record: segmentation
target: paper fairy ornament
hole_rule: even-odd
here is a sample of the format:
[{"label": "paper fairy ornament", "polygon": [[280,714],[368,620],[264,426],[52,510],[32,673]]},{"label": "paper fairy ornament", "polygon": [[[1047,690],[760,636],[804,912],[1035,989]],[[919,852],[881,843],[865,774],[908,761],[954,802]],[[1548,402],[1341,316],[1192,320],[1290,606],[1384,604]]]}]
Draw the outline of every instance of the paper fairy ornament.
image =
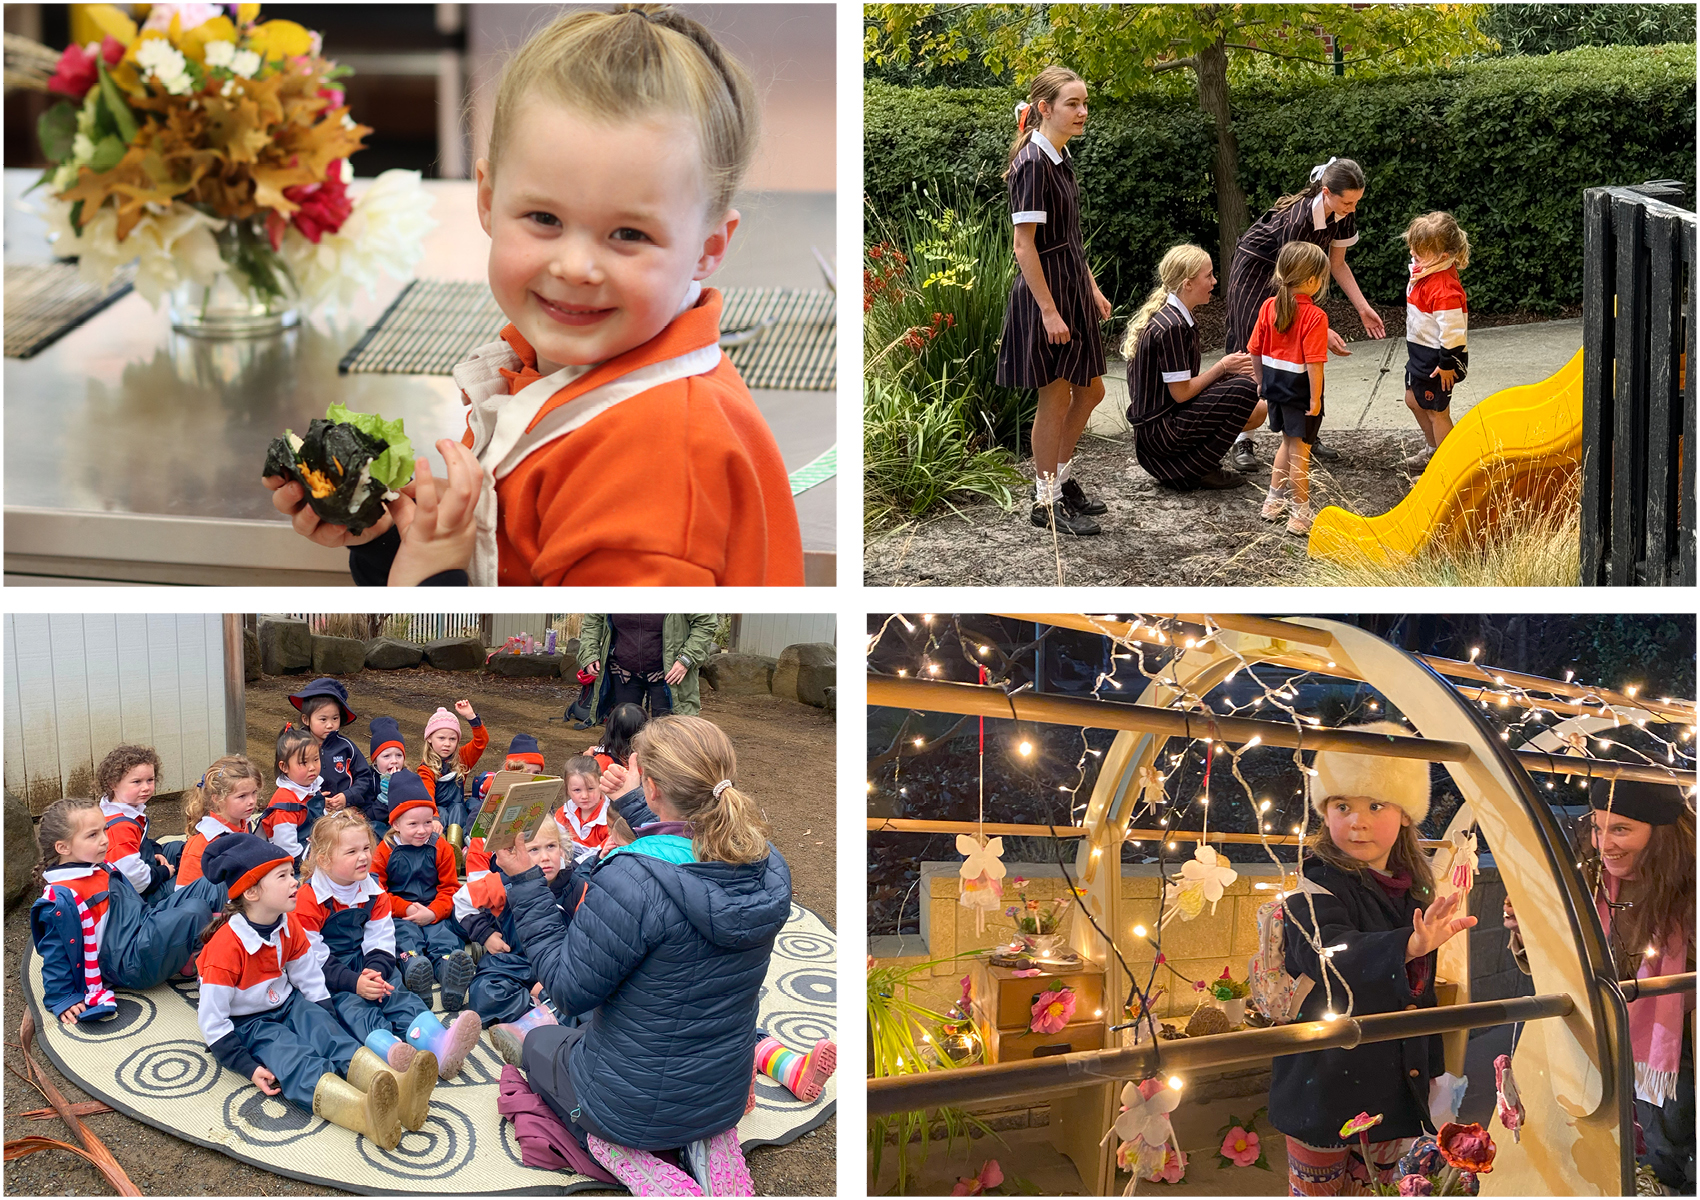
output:
[{"label": "paper fairy ornament", "polygon": [[1164,925],[1177,916],[1183,920],[1191,920],[1200,915],[1206,902],[1210,903],[1212,915],[1226,888],[1237,880],[1237,872],[1210,846],[1200,843],[1195,846],[1194,856],[1182,866],[1180,879],[1167,881],[1164,903],[1169,909],[1164,918]]},{"label": "paper fairy ornament", "polygon": [[1473,831],[1459,830],[1452,834],[1451,883],[1456,891],[1469,891],[1478,869],[1477,835]]},{"label": "paper fairy ornament", "polygon": [[1494,1062],[1497,1089],[1496,1114],[1503,1127],[1511,1131],[1515,1142],[1520,1142],[1520,1129],[1526,1118],[1526,1110],[1522,1103],[1514,1076],[1511,1057],[1507,1055],[1499,1055]]},{"label": "paper fairy ornament", "polygon": [[1007,871],[1001,859],[1002,849],[1001,838],[980,839],[966,834],[958,834],[957,849],[967,857],[959,868],[960,882],[959,903],[976,911],[976,933],[983,933],[986,914],[999,908],[1002,895],[1002,881]]}]

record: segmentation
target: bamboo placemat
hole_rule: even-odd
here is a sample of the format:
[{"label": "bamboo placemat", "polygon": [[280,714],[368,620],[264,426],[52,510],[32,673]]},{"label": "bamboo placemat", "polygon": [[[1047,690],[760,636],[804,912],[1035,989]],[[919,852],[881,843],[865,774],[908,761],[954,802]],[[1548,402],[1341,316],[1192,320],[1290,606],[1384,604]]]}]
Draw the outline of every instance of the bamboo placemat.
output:
[{"label": "bamboo placemat", "polygon": [[[493,340],[508,322],[484,283],[420,279],[410,283],[339,364],[340,373],[448,374],[474,347]],[[836,342],[835,297],[828,291],[735,288],[724,291],[721,329],[726,337],[771,320],[758,338],[726,349],[748,387],[764,389],[832,390],[836,385]]]},{"label": "bamboo placemat", "polygon": [[120,268],[109,287],[103,290],[81,280],[75,263],[55,262],[31,265],[6,265],[4,272],[4,356],[23,359],[31,357],[131,291],[136,268],[134,262]]}]

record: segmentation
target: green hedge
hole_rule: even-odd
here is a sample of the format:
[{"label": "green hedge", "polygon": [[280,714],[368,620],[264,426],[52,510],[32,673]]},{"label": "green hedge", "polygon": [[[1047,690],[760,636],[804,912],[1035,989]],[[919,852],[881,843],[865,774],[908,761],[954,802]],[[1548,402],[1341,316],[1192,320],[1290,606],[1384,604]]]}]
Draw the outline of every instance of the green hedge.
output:
[{"label": "green hedge", "polygon": [[[1476,310],[1554,312],[1581,299],[1582,189],[1659,178],[1695,180],[1695,46],[1583,48],[1558,55],[1492,58],[1463,67],[1362,81],[1327,79],[1296,86],[1256,85],[1239,89],[1234,99],[1241,181],[1254,215],[1305,180],[1309,167],[1335,153],[1357,158],[1370,178],[1351,264],[1367,295],[1385,305],[1402,295],[1407,254],[1399,236],[1413,215],[1436,208],[1452,211],[1472,238],[1473,256],[1465,281]],[[1095,104],[1087,135],[1073,146],[1082,188],[1083,224],[1100,281],[1121,312],[1141,300],[1164,248],[1187,239],[1216,251],[1216,221],[1210,173],[1214,131],[1191,101],[1155,96],[1131,104]],[[865,86],[864,192],[875,210],[890,211],[915,187],[939,184],[1000,196],[1015,96],[1002,90],[954,91],[900,88],[872,81]]]}]

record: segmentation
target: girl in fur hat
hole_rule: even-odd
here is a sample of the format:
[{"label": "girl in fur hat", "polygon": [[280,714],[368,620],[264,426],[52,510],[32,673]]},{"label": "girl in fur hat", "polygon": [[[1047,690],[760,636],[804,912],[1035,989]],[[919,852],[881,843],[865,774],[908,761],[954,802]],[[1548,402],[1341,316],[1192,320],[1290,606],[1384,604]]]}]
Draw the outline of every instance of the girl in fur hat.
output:
[{"label": "girl in fur hat", "polygon": [[[1355,1016],[1435,1006],[1435,951],[1451,937],[1475,924],[1475,917],[1457,917],[1458,894],[1435,901],[1434,879],[1415,832],[1429,809],[1429,768],[1425,761],[1323,751],[1315,755],[1311,802],[1323,824],[1307,841],[1302,880],[1285,902],[1285,967],[1290,976],[1311,980],[1298,1019],[1313,1022],[1349,1012]],[[1444,1073],[1441,1038],[1429,1036],[1275,1057],[1269,1107],[1273,1123],[1287,1138],[1291,1195],[1332,1195],[1372,1191],[1359,1142],[1341,1137],[1341,1126],[1359,1112],[1384,1114],[1369,1146],[1373,1167],[1383,1185],[1395,1182],[1397,1160],[1415,1137],[1434,1128],[1429,1115],[1430,1081]],[[1357,729],[1386,735],[1409,735],[1409,731],[1391,722],[1376,722]]]}]

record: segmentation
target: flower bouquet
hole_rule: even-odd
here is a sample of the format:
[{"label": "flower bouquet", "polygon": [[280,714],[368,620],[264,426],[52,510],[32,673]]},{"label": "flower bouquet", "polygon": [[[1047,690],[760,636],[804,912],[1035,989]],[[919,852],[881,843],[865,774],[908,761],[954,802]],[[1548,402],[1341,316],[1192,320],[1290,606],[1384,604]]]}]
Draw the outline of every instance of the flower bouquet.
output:
[{"label": "flower bouquet", "polygon": [[1060,929],[1073,900],[1073,894],[1055,898],[1048,902],[1028,898],[1025,892],[1028,880],[1019,877],[1011,881],[1021,901],[1004,909],[1006,915],[1014,921],[1022,947],[1037,957],[1054,959],[1061,956],[1066,938]]},{"label": "flower bouquet", "polygon": [[92,5],[83,12],[101,31],[101,41],[66,47],[44,89],[67,98],[39,118],[41,149],[53,165],[36,185],[49,189],[43,212],[57,254],[79,258],[82,278],[103,288],[120,265],[137,260],[136,289],[152,304],[169,295],[173,324],[187,332],[265,333],[295,323],[298,312],[334,298],[346,304],[360,285],[375,285],[379,269],[405,279],[422,253],[422,235],[434,224],[417,172],[388,171],[358,198],[349,196],[350,158],[371,130],[352,121],[339,85],[352,71],[322,56],[321,36],[287,20],[257,21],[259,5],[155,4],[140,28],[118,6]]},{"label": "flower bouquet", "polygon": [[1491,1172],[1496,1150],[1492,1137],[1480,1124],[1448,1122],[1441,1127],[1438,1136],[1428,1135],[1419,1138],[1400,1160],[1398,1168],[1401,1174],[1398,1191],[1401,1196],[1474,1196],[1479,1194],[1479,1175]]}]

